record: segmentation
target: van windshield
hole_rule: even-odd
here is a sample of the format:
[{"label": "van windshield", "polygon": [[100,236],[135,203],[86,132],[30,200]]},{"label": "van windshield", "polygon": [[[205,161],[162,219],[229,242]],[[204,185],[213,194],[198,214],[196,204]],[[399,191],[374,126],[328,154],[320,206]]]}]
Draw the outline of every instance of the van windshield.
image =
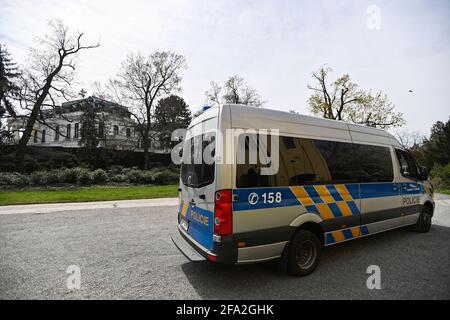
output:
[{"label": "van windshield", "polygon": [[215,175],[215,144],[216,146],[215,132],[211,130],[217,119],[215,118],[203,122],[201,130],[203,133],[192,136],[196,130],[190,130],[186,137],[183,148],[183,155],[181,167],[181,179],[183,184],[188,187],[199,188],[210,184],[214,181]]}]

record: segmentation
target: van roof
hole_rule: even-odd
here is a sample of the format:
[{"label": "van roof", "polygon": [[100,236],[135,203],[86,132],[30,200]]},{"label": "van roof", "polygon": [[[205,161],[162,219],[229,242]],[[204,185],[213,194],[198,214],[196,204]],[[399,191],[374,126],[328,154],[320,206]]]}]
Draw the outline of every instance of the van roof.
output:
[{"label": "van roof", "polygon": [[[238,113],[239,117],[232,117],[233,127],[239,127],[246,128],[246,123],[250,124],[255,128],[265,128],[267,121],[279,124],[273,127],[279,127],[281,132],[298,132],[302,130],[299,125],[306,129],[312,126],[322,128],[321,132],[317,132],[317,136],[326,136],[331,134],[331,137],[335,137],[339,140],[351,140],[355,142],[365,143],[386,144],[400,147],[400,145],[393,135],[383,129],[371,127],[363,125],[350,123],[344,121],[328,119],[318,117],[292,113],[284,111],[265,108],[255,107],[244,105],[230,104],[226,104],[221,107],[229,107],[232,113]],[[345,135],[348,131],[351,135],[351,138],[346,138]],[[331,131],[327,135],[325,131]],[[336,134],[341,131],[342,135]]]},{"label": "van roof", "polygon": [[[217,116],[220,108],[229,108],[232,114],[232,127],[237,128],[279,128],[280,132],[297,134],[300,132],[304,135],[314,137],[321,137],[336,140],[346,141],[350,140],[356,143],[368,143],[390,145],[402,147],[393,135],[382,129],[358,124],[349,123],[344,121],[328,119],[300,114],[296,114],[279,110],[236,104],[215,105],[208,109],[191,122],[190,127],[209,118]],[[233,116],[233,114],[237,114],[240,116]]]}]

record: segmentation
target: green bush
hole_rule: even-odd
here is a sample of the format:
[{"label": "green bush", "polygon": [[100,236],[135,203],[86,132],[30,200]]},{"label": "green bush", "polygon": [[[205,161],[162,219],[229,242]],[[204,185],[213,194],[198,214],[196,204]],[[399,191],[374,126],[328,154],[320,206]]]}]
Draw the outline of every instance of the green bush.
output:
[{"label": "green bush", "polygon": [[112,175],[123,174],[124,168],[124,167],[119,165],[116,165],[109,167],[107,171]]},{"label": "green bush", "polygon": [[432,181],[434,184],[436,188],[450,188],[450,164],[449,162],[446,166],[440,165],[435,165],[432,170],[431,173]]},{"label": "green bush", "polygon": [[178,182],[179,181],[179,177],[178,173],[176,173],[164,168],[155,168],[150,171],[153,177],[153,182],[156,184],[173,184]]},{"label": "green bush", "polygon": [[80,185],[88,185],[93,183],[94,181],[92,173],[87,169],[83,168],[75,168],[76,179],[76,183]]},{"label": "green bush", "polygon": [[174,168],[170,170],[164,167],[153,168],[151,171],[140,170],[136,167],[132,168],[124,168],[116,166],[107,171],[100,169],[93,171],[82,167],[55,169],[47,171],[35,171],[28,175],[19,173],[0,172],[0,188],[19,187],[30,185],[37,186],[56,186],[68,184],[88,185],[93,184],[105,184],[109,182],[114,183],[143,184],[158,184],[165,185],[178,183],[179,179],[178,169]]},{"label": "green bush", "polygon": [[103,170],[102,169],[98,169],[92,172],[92,178],[94,183],[97,184],[103,184],[107,181],[108,177],[107,173]]},{"label": "green bush", "polygon": [[110,177],[110,181],[116,183],[124,183],[128,182],[127,177],[125,174],[117,174],[115,175],[114,175]]},{"label": "green bush", "polygon": [[47,184],[52,185],[64,183],[64,178],[65,178],[63,173],[62,170],[56,169],[52,170],[50,170],[47,174]]},{"label": "green bush", "polygon": [[143,171],[136,169],[132,168],[134,169],[127,170],[126,174],[125,174],[127,178],[127,182],[132,183],[139,183],[141,179],[142,173]]},{"label": "green bush", "polygon": [[29,176],[13,172],[15,173],[0,173],[0,187],[9,187],[18,186],[20,187],[29,185],[31,182],[31,180]]},{"label": "green bush", "polygon": [[71,169],[64,168],[66,169],[61,169],[61,174],[63,175],[62,182],[70,184],[75,184],[77,181],[77,173],[76,168],[69,168]]},{"label": "green bush", "polygon": [[46,185],[48,184],[47,173],[48,172],[42,171],[34,171],[31,175],[31,183],[34,185]]}]

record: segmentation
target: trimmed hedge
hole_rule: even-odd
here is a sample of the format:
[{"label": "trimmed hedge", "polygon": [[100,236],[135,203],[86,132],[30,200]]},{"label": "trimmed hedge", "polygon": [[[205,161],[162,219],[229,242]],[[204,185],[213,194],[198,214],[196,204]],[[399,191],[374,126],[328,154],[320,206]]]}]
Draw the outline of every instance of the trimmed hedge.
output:
[{"label": "trimmed hedge", "polygon": [[[34,171],[69,168],[84,167],[92,169],[101,169],[105,170],[116,165],[130,168],[135,167],[142,169],[144,168],[144,156],[143,152],[139,152],[123,150],[114,150],[103,148],[92,150],[81,148],[48,147],[28,146],[26,151],[25,162],[25,171],[30,173]],[[15,169],[15,146],[3,146],[0,155],[0,172],[13,172]],[[150,153],[150,168],[155,167],[170,166],[172,162],[170,154]]]},{"label": "trimmed hedge", "polygon": [[124,168],[120,166],[113,166],[107,170],[99,169],[92,171],[86,168],[81,167],[69,168],[55,169],[47,171],[35,171],[30,174],[26,174],[5,172],[0,172],[0,189],[13,188],[31,186],[38,186],[42,187],[49,186],[76,185],[93,185],[116,184],[156,184],[165,185],[178,183],[179,179],[179,174],[175,167],[170,169],[163,167],[154,168],[149,171],[141,170],[137,168]]}]

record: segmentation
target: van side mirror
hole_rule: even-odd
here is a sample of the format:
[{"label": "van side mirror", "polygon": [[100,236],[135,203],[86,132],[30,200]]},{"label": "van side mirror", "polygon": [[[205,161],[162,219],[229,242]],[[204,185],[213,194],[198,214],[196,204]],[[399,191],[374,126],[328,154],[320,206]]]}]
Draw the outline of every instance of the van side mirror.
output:
[{"label": "van side mirror", "polygon": [[428,171],[426,167],[421,166],[419,169],[420,177],[420,179],[424,181],[427,180],[428,180],[429,176]]}]

